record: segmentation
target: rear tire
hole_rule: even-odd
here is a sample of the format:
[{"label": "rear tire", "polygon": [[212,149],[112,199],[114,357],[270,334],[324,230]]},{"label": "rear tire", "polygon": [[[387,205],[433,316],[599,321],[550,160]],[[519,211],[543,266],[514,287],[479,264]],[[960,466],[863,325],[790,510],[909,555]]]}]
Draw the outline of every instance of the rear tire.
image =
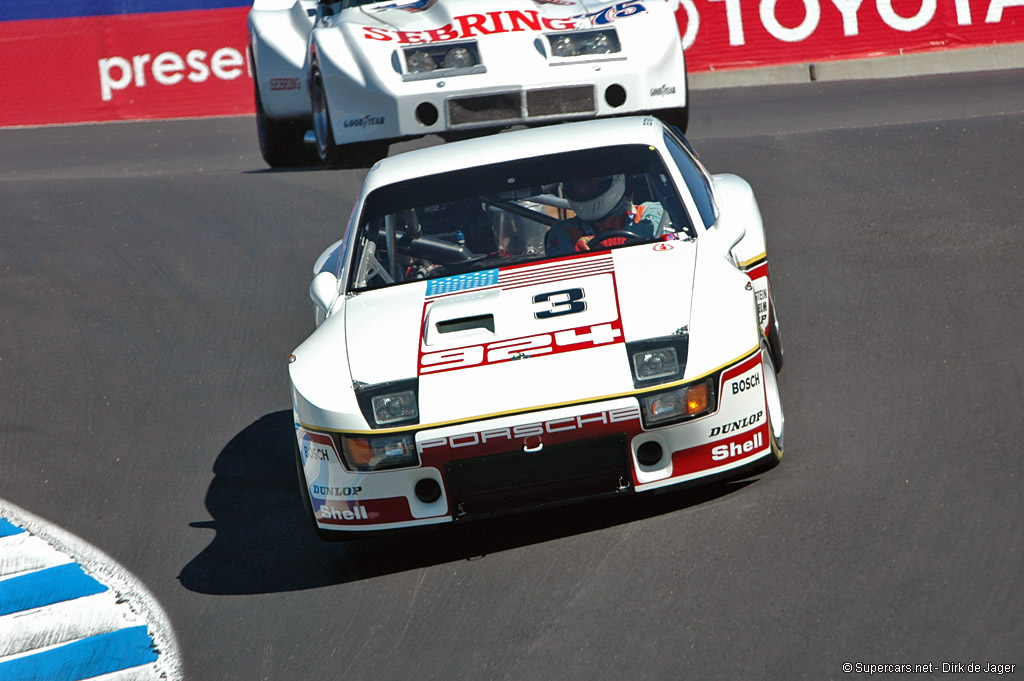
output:
[{"label": "rear tire", "polygon": [[388,155],[388,141],[375,141],[338,145],[333,142],[332,127],[322,76],[318,66],[314,64],[311,76],[312,121],[316,142],[316,153],[321,163],[329,168],[335,169],[350,168],[367,168]]}]

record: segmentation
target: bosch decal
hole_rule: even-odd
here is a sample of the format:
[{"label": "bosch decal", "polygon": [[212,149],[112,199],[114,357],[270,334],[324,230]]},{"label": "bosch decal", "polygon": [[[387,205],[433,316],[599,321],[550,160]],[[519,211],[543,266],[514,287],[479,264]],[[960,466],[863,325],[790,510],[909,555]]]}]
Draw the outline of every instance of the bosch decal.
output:
[{"label": "bosch decal", "polygon": [[735,381],[731,381],[731,394],[735,395],[760,385],[760,374],[754,374],[754,375]]}]

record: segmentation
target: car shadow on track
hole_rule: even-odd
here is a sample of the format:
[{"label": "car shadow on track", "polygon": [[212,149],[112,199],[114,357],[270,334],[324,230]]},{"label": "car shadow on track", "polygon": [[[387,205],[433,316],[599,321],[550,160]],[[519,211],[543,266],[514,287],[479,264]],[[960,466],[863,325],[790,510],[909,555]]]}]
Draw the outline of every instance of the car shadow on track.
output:
[{"label": "car shadow on track", "polygon": [[480,556],[650,518],[712,501],[750,484],[751,480],[715,484],[665,494],[633,496],[576,504],[540,512],[524,512],[500,518],[426,528],[422,531],[336,543],[322,542],[310,526],[300,499],[293,455],[294,428],[290,410],[265,415],[235,436],[219,454],[205,502],[213,520],[189,524],[198,531],[215,530],[214,540],[182,569],[178,580],[191,591],[213,594],[252,594],[300,590],[355,581]]}]

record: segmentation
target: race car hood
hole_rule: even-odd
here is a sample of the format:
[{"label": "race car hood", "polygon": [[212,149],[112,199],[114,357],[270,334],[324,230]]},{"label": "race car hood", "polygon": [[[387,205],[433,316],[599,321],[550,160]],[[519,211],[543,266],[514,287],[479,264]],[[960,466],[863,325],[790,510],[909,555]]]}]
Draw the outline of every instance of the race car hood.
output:
[{"label": "race car hood", "polygon": [[374,385],[417,378],[421,424],[476,418],[630,393],[634,388],[625,342],[672,336],[688,322],[696,251],[695,243],[673,241],[470,273],[363,293],[346,301],[344,330],[351,375],[357,384]]}]

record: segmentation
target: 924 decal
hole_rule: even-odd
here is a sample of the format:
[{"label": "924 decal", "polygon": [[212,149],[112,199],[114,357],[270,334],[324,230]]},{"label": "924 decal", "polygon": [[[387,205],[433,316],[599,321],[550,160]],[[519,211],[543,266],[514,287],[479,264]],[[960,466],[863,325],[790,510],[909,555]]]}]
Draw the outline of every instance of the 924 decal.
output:
[{"label": "924 decal", "polygon": [[620,319],[611,322],[573,328],[547,333],[421,354],[419,360],[419,374],[436,373],[525,359],[536,356],[581,350],[603,345],[624,342]]}]

